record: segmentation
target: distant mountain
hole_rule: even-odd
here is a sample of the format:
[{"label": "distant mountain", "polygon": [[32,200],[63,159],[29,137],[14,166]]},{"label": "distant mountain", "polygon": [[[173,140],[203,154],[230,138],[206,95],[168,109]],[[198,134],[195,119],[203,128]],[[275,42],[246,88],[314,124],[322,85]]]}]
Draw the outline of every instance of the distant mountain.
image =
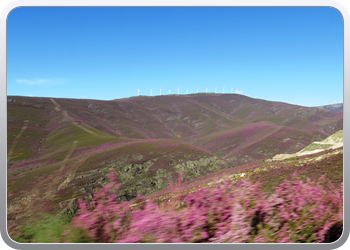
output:
[{"label": "distant mountain", "polygon": [[339,130],[343,130],[343,113],[325,109],[305,107],[278,102],[272,102],[236,94],[198,94],[194,95],[175,95],[150,97],[142,96],[110,101],[79,99],[23,97],[19,96],[7,96],[7,164],[8,216],[9,222],[18,222],[38,212],[59,213],[75,213],[77,197],[89,197],[95,188],[106,185],[108,172],[113,171],[117,173],[121,186],[119,195],[121,200],[132,200],[138,193],[148,195],[166,188],[169,182],[175,182],[179,173],[184,173],[184,181],[189,181],[249,163],[272,157],[277,154],[294,153],[299,151],[315,141],[320,141]]},{"label": "distant mountain", "polygon": [[330,104],[332,105],[327,105],[318,107],[318,108],[331,111],[334,112],[343,112],[343,104]]}]

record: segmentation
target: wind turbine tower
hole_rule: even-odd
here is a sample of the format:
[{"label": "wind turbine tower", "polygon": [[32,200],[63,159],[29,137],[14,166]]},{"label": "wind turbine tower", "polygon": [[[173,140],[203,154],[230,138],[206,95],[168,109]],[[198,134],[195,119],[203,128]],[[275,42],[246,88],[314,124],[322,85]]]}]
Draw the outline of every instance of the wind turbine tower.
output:
[{"label": "wind turbine tower", "polygon": [[150,96],[152,96],[152,87],[150,90]]},{"label": "wind turbine tower", "polygon": [[138,90],[138,97],[139,95],[139,88]]},{"label": "wind turbine tower", "polygon": [[180,87],[178,87],[178,93],[177,93],[179,96],[179,91]]},{"label": "wind turbine tower", "polygon": [[169,96],[170,94],[170,88],[169,90]]},{"label": "wind turbine tower", "polygon": [[223,87],[223,92],[224,94],[225,87]]},{"label": "wind turbine tower", "polygon": [[208,90],[208,89],[207,87],[206,90],[206,94]]},{"label": "wind turbine tower", "polygon": [[187,95],[188,93],[188,87],[187,89]]},{"label": "wind turbine tower", "polygon": [[198,87],[197,89],[197,94],[198,92]]},{"label": "wind turbine tower", "polygon": [[160,96],[161,94],[161,87],[160,89]]}]

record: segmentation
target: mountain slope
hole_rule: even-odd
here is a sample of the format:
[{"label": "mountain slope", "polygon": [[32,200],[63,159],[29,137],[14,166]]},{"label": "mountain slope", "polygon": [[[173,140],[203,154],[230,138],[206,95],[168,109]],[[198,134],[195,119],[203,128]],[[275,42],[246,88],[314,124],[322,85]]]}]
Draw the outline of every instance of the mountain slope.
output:
[{"label": "mountain slope", "polygon": [[186,182],[200,178],[210,177],[220,172],[233,169],[240,170],[239,165],[253,163],[283,153],[295,153],[315,141],[319,141],[342,128],[342,113],[250,98],[236,94],[200,95],[147,97],[143,96],[110,101],[26,97],[14,96],[8,97],[7,108],[7,138],[8,218],[11,223],[20,224],[38,212],[61,213],[74,214],[77,198],[82,197],[88,199],[96,188],[106,185],[108,172],[116,170],[121,186],[119,199],[128,200],[135,198],[137,194],[150,195],[168,187],[168,182],[175,182],[179,173],[183,173]]},{"label": "mountain slope", "polygon": [[296,153],[292,154],[279,154],[273,157],[273,159],[279,160],[281,159],[285,159],[295,157],[312,154],[320,152],[327,150],[332,149],[343,147],[343,130],[341,130],[328,137],[324,140],[320,142],[314,142],[309,145],[300,151]]},{"label": "mountain slope", "polygon": [[185,180],[189,180],[230,167],[230,162],[225,161],[208,152],[183,143],[178,141],[161,139],[163,140],[148,139],[150,140],[133,140],[125,141],[121,140],[88,147],[78,149],[75,143],[71,144],[70,150],[64,152],[65,159],[50,163],[48,158],[44,159],[38,159],[34,162],[30,162],[26,165],[12,166],[8,170],[8,195],[7,199],[8,205],[8,219],[13,222],[32,216],[40,212],[53,213],[69,213],[70,209],[76,210],[76,202],[79,197],[88,197],[97,187],[101,187],[107,184],[107,175],[114,170],[118,175],[118,180],[122,185],[119,192],[120,200],[131,200],[138,194],[147,195],[166,188],[169,181],[175,182],[180,172],[185,174]]},{"label": "mountain slope", "polygon": [[330,104],[332,105],[327,105],[318,107],[318,108],[331,111],[334,112],[343,112],[343,104]]},{"label": "mountain slope", "polygon": [[[221,95],[206,95],[139,97],[110,101],[38,98],[20,97],[8,97],[8,152],[14,140],[16,153],[8,161],[10,165],[43,154],[44,150],[54,151],[54,145],[45,142],[60,132],[55,132],[56,129],[67,130],[67,134],[71,134],[73,129],[82,133],[87,132],[91,138],[97,138],[101,141],[111,141],[120,138],[149,139],[175,139],[201,147],[202,142],[206,136],[214,141],[220,140],[216,136],[223,135],[222,131],[227,131],[229,137],[232,130],[242,128],[242,134],[245,129],[244,124],[256,125],[261,124],[269,124],[273,130],[273,126],[289,128],[290,133],[305,133],[300,145],[293,149],[290,149],[290,153],[296,152],[313,141],[321,140],[338,130],[342,128],[342,113],[324,110],[261,100],[235,94],[225,94]],[[204,143],[202,148],[214,151],[230,158],[228,150],[241,145],[243,140],[225,146],[229,148],[220,148],[220,143],[213,149]],[[16,139],[24,125],[27,120],[27,127],[20,137]],[[281,152],[272,152],[264,156],[269,157]],[[294,136],[283,135],[282,140]],[[295,145],[299,144],[295,141]]]}]

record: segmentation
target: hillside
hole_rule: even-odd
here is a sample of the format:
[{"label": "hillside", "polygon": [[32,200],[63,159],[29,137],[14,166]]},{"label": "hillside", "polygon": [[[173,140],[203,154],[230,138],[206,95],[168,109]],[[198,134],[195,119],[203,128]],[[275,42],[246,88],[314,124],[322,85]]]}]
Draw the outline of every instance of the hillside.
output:
[{"label": "hillside", "polygon": [[[305,180],[308,178],[316,182],[323,174],[327,182],[331,183],[339,187],[343,181],[343,146],[339,147],[327,149],[315,152],[306,150],[307,148],[303,149],[304,154],[281,159],[279,158],[266,159],[246,164],[233,168],[221,170],[214,173],[185,182],[183,184],[180,189],[177,190],[175,195],[181,193],[194,192],[203,187],[212,186],[230,180],[236,182],[243,179],[248,181],[261,183],[265,191],[271,193],[273,189],[286,180],[292,179],[293,173]],[[161,201],[174,195],[170,189],[166,188],[159,192],[147,196],[146,198]],[[342,141],[342,130],[324,140],[327,141],[333,140]]]},{"label": "hillside", "polygon": [[[10,154],[7,165],[12,165],[50,153],[69,149],[72,142],[66,144],[66,139],[58,137],[63,134],[71,135],[69,140],[78,140],[77,148],[93,144],[95,145],[120,139],[175,139],[210,151],[226,159],[242,157],[233,150],[238,146],[249,147],[256,151],[255,155],[249,155],[247,162],[273,156],[279,153],[295,153],[314,141],[320,141],[342,128],[342,113],[275,102],[271,102],[235,94],[223,94],[221,95],[204,95],[140,97],[109,101],[41,98],[27,97],[8,97],[8,153],[12,152],[11,147],[15,148],[15,154]],[[265,141],[275,141],[279,144],[271,150],[263,150]],[[244,146],[243,142],[254,134],[256,138]]]},{"label": "hillside", "polygon": [[[276,242],[305,243],[315,242],[324,243],[334,242],[341,236],[343,229],[343,198],[342,194],[343,148],[334,150],[330,150],[289,160],[252,163],[236,168],[219,171],[189,182],[177,185],[147,196],[141,196],[130,202],[114,203],[119,199],[115,190],[119,185],[115,175],[109,175],[108,185],[93,196],[94,206],[79,206],[79,212],[71,222],[53,217],[44,216],[25,227],[14,238],[20,242],[42,242],[44,238],[49,242],[115,242],[119,243],[156,242],[172,243],[203,242],[227,243],[232,242],[261,242],[272,243]],[[288,230],[287,238],[281,232]],[[76,226],[85,231],[77,231]],[[236,232],[235,237],[231,237],[232,232]],[[246,230],[238,230],[239,226]],[[204,233],[198,234],[198,229]]]},{"label": "hillside", "polygon": [[106,185],[108,172],[113,171],[118,174],[118,180],[121,184],[119,195],[119,200],[133,200],[137,194],[150,195],[167,188],[169,182],[175,182],[179,173],[183,173],[185,182],[214,175],[223,171],[238,170],[241,165],[252,163],[284,153],[295,153],[315,141],[319,141],[343,128],[342,113],[251,98],[237,94],[199,95],[176,96],[175,95],[150,97],[143,96],[109,101],[9,96],[7,103],[7,151],[8,219],[10,228],[25,222],[40,212],[71,214],[76,213],[76,202],[79,197],[89,198],[95,189]]},{"label": "hillside", "polygon": [[320,142],[314,142],[298,152],[293,154],[279,154],[273,157],[273,159],[278,160],[290,158],[297,157],[305,155],[308,155],[320,152],[331,149],[334,149],[338,148],[343,147],[343,130],[339,131]]}]

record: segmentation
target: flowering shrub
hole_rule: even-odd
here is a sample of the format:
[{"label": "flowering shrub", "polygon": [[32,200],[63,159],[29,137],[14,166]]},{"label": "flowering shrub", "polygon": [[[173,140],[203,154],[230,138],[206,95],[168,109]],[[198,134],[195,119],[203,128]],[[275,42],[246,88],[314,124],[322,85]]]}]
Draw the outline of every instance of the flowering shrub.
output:
[{"label": "flowering shrub", "polygon": [[342,233],[343,209],[342,186],[339,190],[330,184],[327,190],[323,188],[326,178],[321,178],[317,181],[308,180],[304,182],[294,175],[291,181],[285,181],[275,189],[274,193],[270,196],[263,192],[259,184],[241,180],[234,184],[230,180],[216,186],[199,189],[195,192],[171,197],[165,201],[157,202],[139,197],[132,203],[128,202],[116,203],[117,193],[119,186],[116,182],[116,174],[110,174],[110,184],[95,192],[91,203],[80,202],[78,215],[73,219],[73,225],[85,229],[93,242],[115,242],[122,243],[145,242],[166,242],[170,243],[189,242],[205,242],[209,243],[232,242],[328,242],[337,240]]}]

